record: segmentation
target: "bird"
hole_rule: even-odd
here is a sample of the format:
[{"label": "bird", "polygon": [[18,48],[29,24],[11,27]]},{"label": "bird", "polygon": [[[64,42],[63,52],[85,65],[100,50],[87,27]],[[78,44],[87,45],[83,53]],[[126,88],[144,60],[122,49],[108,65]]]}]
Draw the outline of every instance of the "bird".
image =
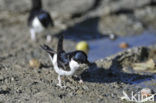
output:
[{"label": "bird", "polygon": [[53,27],[54,25],[53,21],[49,13],[46,11],[42,9],[42,1],[40,0],[33,0],[31,1],[32,3],[32,8],[31,8],[27,21],[29,29],[30,27],[31,40],[36,40],[36,34],[41,32],[49,28],[49,27]]},{"label": "bird", "polygon": [[65,50],[63,50],[63,35],[60,35],[57,46],[57,51],[55,51],[47,45],[46,44],[42,45],[41,46],[42,49],[46,51],[49,55],[51,61],[53,65],[55,71],[58,75],[58,81],[59,81],[57,85],[58,86],[62,88],[67,86],[64,85],[64,87],[61,82],[61,76],[71,76],[76,75],[80,77],[80,82],[83,81],[80,75],[84,69],[80,68],[80,64],[87,64],[89,66],[91,63],[89,61],[86,53],[82,51],[77,50],[69,52],[65,52]]}]

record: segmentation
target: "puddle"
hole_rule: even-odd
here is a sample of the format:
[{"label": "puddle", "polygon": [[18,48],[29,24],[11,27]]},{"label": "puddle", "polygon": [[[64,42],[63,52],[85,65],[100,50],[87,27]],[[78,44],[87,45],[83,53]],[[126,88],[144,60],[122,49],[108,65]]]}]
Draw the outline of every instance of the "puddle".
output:
[{"label": "puddle", "polygon": [[135,85],[139,86],[143,88],[149,88],[155,91],[156,91],[156,73],[155,75],[154,73],[153,78],[148,78],[143,80],[139,80],[131,82],[134,86]]},{"label": "puddle", "polygon": [[135,36],[118,37],[116,40],[111,40],[107,38],[104,38],[96,40],[88,40],[89,46],[90,46],[90,50],[88,56],[90,61],[93,61],[104,58],[117,53],[122,51],[126,49],[123,49],[119,48],[119,44],[122,42],[125,42],[129,44],[129,48],[135,47],[138,46],[148,46],[156,43],[156,34],[153,32],[144,32],[143,34]]}]

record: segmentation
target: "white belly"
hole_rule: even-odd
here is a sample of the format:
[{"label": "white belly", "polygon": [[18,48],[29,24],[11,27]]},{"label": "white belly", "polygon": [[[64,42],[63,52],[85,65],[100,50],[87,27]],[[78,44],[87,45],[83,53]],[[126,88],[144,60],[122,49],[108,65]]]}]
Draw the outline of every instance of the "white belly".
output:
[{"label": "white belly", "polygon": [[72,70],[68,71],[65,71],[62,69],[58,67],[57,62],[57,54],[54,54],[53,59],[50,55],[50,58],[53,64],[55,72],[59,74],[60,75],[65,75],[69,76],[74,74],[75,72],[79,67],[77,64],[75,69],[74,66],[72,64],[73,67],[71,67],[71,63],[70,65],[70,69]]},{"label": "white belly", "polygon": [[38,33],[44,30],[44,28],[41,23],[37,17],[35,17],[32,22],[32,29],[36,32]]}]

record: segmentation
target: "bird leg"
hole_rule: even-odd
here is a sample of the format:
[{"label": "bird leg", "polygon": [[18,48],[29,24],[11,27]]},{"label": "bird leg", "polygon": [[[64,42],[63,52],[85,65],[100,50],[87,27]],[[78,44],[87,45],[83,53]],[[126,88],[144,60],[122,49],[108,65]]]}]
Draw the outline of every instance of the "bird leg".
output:
[{"label": "bird leg", "polygon": [[31,36],[30,34],[31,38],[31,40],[35,41],[36,39],[36,35],[34,30],[32,29],[30,29]]},{"label": "bird leg", "polygon": [[52,37],[50,37],[52,36],[48,34],[46,38],[47,43],[51,42]]},{"label": "bird leg", "polygon": [[62,76],[58,75],[58,80],[60,82],[56,85],[62,88],[66,88],[66,86],[62,86],[61,81],[61,77]]},{"label": "bird leg", "polygon": [[48,27],[45,31],[44,29],[46,36],[46,42],[48,43],[52,41],[52,36],[50,30],[51,32],[51,27]]},{"label": "bird leg", "polygon": [[79,83],[82,84],[83,84],[83,81],[81,76],[79,76]]}]

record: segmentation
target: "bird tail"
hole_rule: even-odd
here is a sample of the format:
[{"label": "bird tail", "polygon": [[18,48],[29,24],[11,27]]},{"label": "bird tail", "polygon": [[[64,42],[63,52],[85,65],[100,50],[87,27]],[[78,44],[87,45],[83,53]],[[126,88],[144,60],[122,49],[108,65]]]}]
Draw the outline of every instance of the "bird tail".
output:
[{"label": "bird tail", "polygon": [[59,36],[59,38],[57,48],[57,53],[60,53],[64,51],[63,48],[63,38],[64,38],[62,34]]},{"label": "bird tail", "polygon": [[48,46],[49,45],[44,44],[44,45],[39,46],[44,50],[51,55],[55,55],[53,54],[56,53],[53,49]]}]

